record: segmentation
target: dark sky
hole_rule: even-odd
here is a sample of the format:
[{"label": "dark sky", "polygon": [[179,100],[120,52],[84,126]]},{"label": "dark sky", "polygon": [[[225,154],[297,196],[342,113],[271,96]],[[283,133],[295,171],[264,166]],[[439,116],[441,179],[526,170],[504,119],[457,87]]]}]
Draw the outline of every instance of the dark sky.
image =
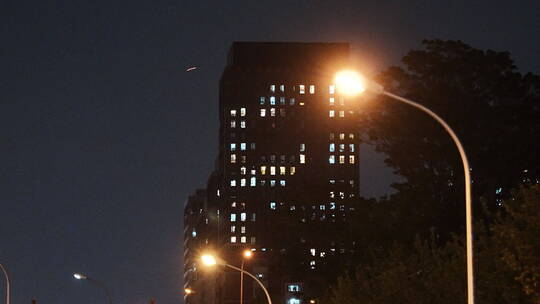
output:
[{"label": "dark sky", "polygon": [[[408,49],[418,46],[422,38],[460,39],[478,48],[510,51],[522,71],[540,73],[540,1],[364,1],[180,1],[164,0],[142,1],[79,0],[47,1],[3,0],[0,5],[0,260],[11,272],[13,304],[29,303],[33,297],[43,304],[79,303],[84,304],[105,302],[101,291],[85,282],[73,281],[71,273],[78,270],[103,281],[111,288],[116,304],[142,304],[154,297],[159,304],[181,302],[182,210],[187,195],[205,184],[217,151],[217,97],[218,81],[230,43],[235,40],[278,41],[350,41],[356,65],[370,74],[397,62]],[[367,196],[385,194],[392,177],[377,155],[366,148],[361,161],[362,193]],[[201,68],[186,74],[185,69],[193,64]]]}]

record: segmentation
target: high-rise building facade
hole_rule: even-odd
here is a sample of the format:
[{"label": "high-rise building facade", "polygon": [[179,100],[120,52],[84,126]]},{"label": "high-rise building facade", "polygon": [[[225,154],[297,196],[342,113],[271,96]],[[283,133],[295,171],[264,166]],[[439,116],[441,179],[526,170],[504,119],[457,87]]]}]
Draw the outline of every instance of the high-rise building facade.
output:
[{"label": "high-rise building facade", "polygon": [[[207,206],[204,210],[206,224],[199,228],[187,227],[186,238],[197,237],[196,229],[211,230],[203,241],[184,243],[211,248],[232,264],[241,265],[241,250],[248,249],[254,251],[254,257],[246,265],[247,269],[255,273],[269,288],[275,303],[299,304],[307,303],[320,292],[324,279],[321,269],[332,267],[333,262],[355,247],[343,240],[340,228],[354,208],[359,189],[359,172],[358,168],[359,140],[355,122],[355,107],[340,95],[333,81],[334,73],[348,66],[349,46],[344,43],[272,43],[236,42],[231,47],[227,65],[221,79],[219,109],[220,120],[219,153],[215,171],[207,189]],[[213,291],[217,303],[237,303],[239,295],[234,286],[238,286],[238,273],[223,272],[221,277],[214,280],[216,287]],[[256,286],[246,283],[244,302],[249,303],[257,297]],[[189,259],[184,272],[202,272],[193,260]],[[195,281],[187,279],[186,286],[195,285]],[[185,248],[191,252],[206,249]]]}]

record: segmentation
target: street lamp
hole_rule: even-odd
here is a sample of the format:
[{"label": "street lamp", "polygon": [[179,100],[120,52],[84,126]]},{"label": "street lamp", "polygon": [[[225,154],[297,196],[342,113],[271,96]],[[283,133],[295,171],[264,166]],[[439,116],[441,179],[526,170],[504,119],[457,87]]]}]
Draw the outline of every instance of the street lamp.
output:
[{"label": "street lamp", "polygon": [[190,288],[185,288],[184,291],[186,295],[189,295],[194,293],[194,291]]},{"label": "street lamp", "polygon": [[246,259],[250,259],[252,257],[252,253],[251,250],[247,250],[247,249],[243,251],[242,256],[241,268],[242,272],[240,274],[240,303],[238,304],[243,304],[243,277],[244,263]]},{"label": "street lamp", "polygon": [[369,81],[356,72],[348,70],[337,73],[335,77],[335,83],[339,93],[346,95],[352,96],[360,94],[367,90],[377,94],[384,95],[414,107],[426,113],[439,122],[452,138],[460,154],[463,166],[465,179],[466,224],[466,240],[467,262],[467,298],[469,304],[474,304],[474,280],[473,257],[472,217],[472,209],[471,186],[470,169],[467,157],[464,149],[459,139],[455,133],[445,121],[432,111],[426,107],[411,100],[386,91],[382,86],[374,82]]},{"label": "street lamp", "polygon": [[2,271],[5,277],[6,283],[6,304],[10,304],[10,282],[8,274],[4,266],[0,263],[0,268]]},{"label": "street lamp", "polygon": [[74,273],[73,276],[75,279],[80,280],[86,280],[93,284],[98,286],[103,289],[105,293],[107,298],[108,304],[112,304],[112,299],[109,291],[107,287],[101,282],[84,274],[80,273]]},{"label": "street lamp", "polygon": [[240,268],[231,265],[226,263],[224,260],[217,258],[210,254],[205,254],[201,256],[201,260],[203,264],[204,265],[210,267],[217,265],[225,266],[238,271],[249,276],[255,280],[261,287],[266,295],[268,304],[272,304],[272,302],[268,291],[264,285],[257,277],[250,273]]}]

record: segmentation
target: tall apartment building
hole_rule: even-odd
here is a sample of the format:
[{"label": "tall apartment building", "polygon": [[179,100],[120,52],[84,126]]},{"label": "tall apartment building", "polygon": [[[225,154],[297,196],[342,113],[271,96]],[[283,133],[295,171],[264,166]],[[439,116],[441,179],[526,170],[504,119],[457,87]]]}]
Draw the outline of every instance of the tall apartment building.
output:
[{"label": "tall apartment building", "polygon": [[[215,170],[207,186],[206,205],[193,215],[193,203],[186,205],[186,238],[206,237],[198,242],[186,241],[185,273],[197,272],[198,278],[211,275],[198,267],[194,253],[211,248],[232,265],[241,265],[241,251],[248,249],[254,252],[254,258],[246,262],[247,269],[257,275],[269,287],[274,303],[303,304],[320,295],[328,269],[355,246],[343,241],[341,228],[354,208],[359,189],[358,150],[359,146],[358,131],[355,125],[355,106],[338,93],[333,82],[334,73],[348,66],[349,46],[345,43],[271,43],[235,42],[231,47],[227,65],[220,81],[219,113],[220,117],[219,152]],[[221,270],[220,275],[213,277],[215,288],[211,291],[217,303],[238,303],[238,273]],[[247,280],[243,302],[250,303],[257,297],[257,287]],[[186,286],[208,286],[208,282],[200,285],[191,273],[186,278]],[[204,214],[203,225],[195,226],[190,217]],[[199,302],[187,297],[186,301],[192,303]],[[191,243],[203,248],[190,248]]]}]

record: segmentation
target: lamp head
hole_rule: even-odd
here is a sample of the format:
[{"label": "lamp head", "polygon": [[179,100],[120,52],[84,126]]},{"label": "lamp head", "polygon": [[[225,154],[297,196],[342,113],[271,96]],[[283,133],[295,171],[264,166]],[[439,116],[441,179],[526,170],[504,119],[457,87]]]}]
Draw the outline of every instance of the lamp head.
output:
[{"label": "lamp head", "polygon": [[243,251],[243,257],[246,258],[251,258],[252,256],[253,255],[251,250],[247,250]]},{"label": "lamp head", "polygon": [[78,280],[83,280],[87,279],[87,276],[81,273],[75,273],[74,272],[73,277]]},{"label": "lamp head", "polygon": [[337,87],[338,93],[350,96],[353,96],[361,94],[366,90],[367,86],[366,80],[362,75],[357,72],[350,70],[345,70],[338,72],[335,76],[335,83]]},{"label": "lamp head", "polygon": [[213,255],[209,254],[205,254],[201,256],[201,260],[203,264],[204,265],[209,267],[214,266],[217,264],[217,260],[216,259]]},{"label": "lamp head", "polygon": [[184,291],[186,295],[192,294],[194,291],[190,288],[185,288]]}]

